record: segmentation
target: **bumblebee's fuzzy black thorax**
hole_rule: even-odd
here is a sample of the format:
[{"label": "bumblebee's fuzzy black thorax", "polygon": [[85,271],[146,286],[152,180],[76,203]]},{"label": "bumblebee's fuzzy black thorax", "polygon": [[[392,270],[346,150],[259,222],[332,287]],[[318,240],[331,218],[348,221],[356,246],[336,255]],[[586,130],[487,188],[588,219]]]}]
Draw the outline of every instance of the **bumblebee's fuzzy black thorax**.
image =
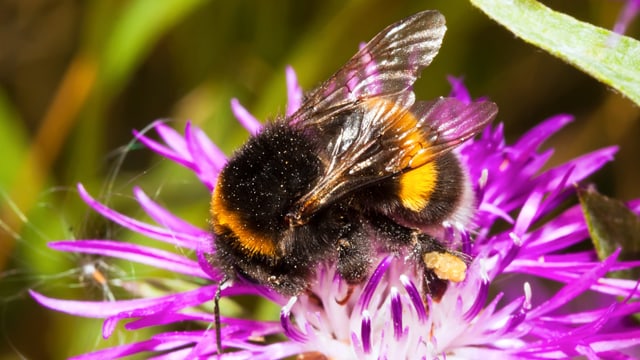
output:
[{"label": "bumblebee's fuzzy black thorax", "polygon": [[[216,257],[227,273],[236,272],[246,278],[262,283],[269,283],[284,293],[294,293],[304,288],[299,279],[306,278],[310,271],[309,267],[301,266],[323,255],[331,237],[336,238],[337,234],[324,226],[321,212],[308,227],[289,227],[284,218],[294,202],[312,186],[319,176],[321,169],[320,163],[314,152],[314,144],[298,131],[281,122],[276,122],[266,126],[263,132],[249,140],[231,159],[219,176],[212,202],[212,223],[216,239]],[[314,231],[325,235],[314,235]]]},{"label": "bumblebee's fuzzy black thorax", "polygon": [[320,173],[320,164],[311,142],[300,133],[282,123],[274,123],[267,126],[262,133],[248,141],[231,159],[221,174],[217,186],[223,189],[223,201],[227,209],[236,213],[245,227],[249,227],[251,231],[274,236],[285,228],[284,216],[296,200],[309,189]]}]

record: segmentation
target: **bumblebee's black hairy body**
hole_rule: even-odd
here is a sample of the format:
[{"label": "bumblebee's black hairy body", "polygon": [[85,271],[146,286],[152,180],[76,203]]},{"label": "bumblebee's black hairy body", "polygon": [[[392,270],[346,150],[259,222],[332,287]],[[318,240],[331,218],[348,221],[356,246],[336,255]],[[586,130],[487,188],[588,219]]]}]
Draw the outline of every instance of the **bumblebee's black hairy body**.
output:
[{"label": "bumblebee's black hairy body", "polygon": [[[262,239],[255,241],[273,241],[273,249],[266,252],[248,252],[246,245],[242,243],[232,228],[236,223],[214,226],[217,238],[216,243],[216,254],[225,272],[229,274],[237,273],[248,279],[263,283],[276,282],[281,284],[282,291],[288,293],[298,292],[304,286],[298,278],[303,279],[309,276],[310,270],[304,263],[315,261],[326,253],[331,238],[337,235],[332,231],[325,231],[322,213],[307,227],[288,229],[284,218],[296,199],[308,190],[312,183],[320,174],[320,165],[313,146],[301,133],[281,122],[268,125],[261,134],[249,140],[235,155],[220,175],[216,190],[221,206],[237,215],[241,225],[249,235],[254,234]],[[309,238],[311,232],[316,232],[316,244],[308,244],[294,241],[298,238]]]},{"label": "bumblebee's black hairy body", "polygon": [[444,18],[437,11],[424,11],[391,25],[378,34],[335,74],[327,81],[307,94],[299,110],[292,115],[267,124],[261,133],[253,137],[233,155],[218,177],[211,204],[212,224],[215,240],[215,260],[229,279],[240,277],[270,287],[284,295],[298,295],[309,287],[319,263],[336,264],[339,275],[350,285],[364,282],[379,251],[405,254],[418,269],[424,271],[425,291],[437,297],[442,295],[447,280],[461,281],[459,276],[452,276],[445,270],[436,275],[441,265],[429,262],[436,254],[452,254],[450,263],[461,263],[454,253],[429,234],[428,228],[441,226],[444,221],[468,221],[471,206],[469,184],[453,149],[480,131],[496,114],[496,106],[490,102],[465,103],[447,97],[429,101],[416,101],[411,89],[421,70],[429,64],[439,49],[445,31]]},{"label": "bumblebee's black hairy body", "polygon": [[449,218],[463,205],[466,179],[458,158],[452,153],[446,153],[434,160],[432,164],[437,175],[433,191],[425,208],[420,212],[413,211],[403,206],[402,200],[399,196],[402,173],[398,174],[390,179],[376,183],[359,191],[356,196],[362,202],[364,207],[370,208],[395,220],[408,227],[419,229],[429,225],[439,224]]},{"label": "bumblebee's black hairy body", "polygon": [[248,210],[239,212],[242,222],[256,232],[264,233],[268,237],[276,237],[287,228],[283,218],[292,206],[295,199],[300,197],[309,190],[312,184],[321,174],[321,167],[313,142],[283,122],[268,125],[260,135],[252,138],[245,144],[224,169],[219,186],[226,190],[232,183],[233,189],[224,197],[229,208]]},{"label": "bumblebee's black hairy body", "polygon": [[[318,211],[306,226],[290,227],[284,219],[296,200],[306,193],[321,175],[322,165],[317,156],[317,145],[311,137],[281,121],[267,125],[261,134],[249,140],[234,156],[220,175],[217,192],[221,205],[238,215],[247,234],[252,234],[263,241],[273,242],[273,251],[261,252],[249,251],[247,246],[229,226],[223,225],[213,229],[217,234],[216,255],[226,273],[239,274],[247,279],[270,285],[282,293],[294,295],[302,291],[313,272],[313,265],[328,257],[335,257],[338,251],[337,241],[348,237],[364,239],[357,215],[340,203]],[[351,254],[360,253],[362,249],[355,247],[345,250]],[[351,272],[363,272],[353,268]]]},{"label": "bumblebee's black hairy body", "polygon": [[[360,283],[369,273],[372,256],[376,251],[413,252],[417,258],[426,251],[448,251],[433,238],[414,229],[398,224],[434,224],[450,215],[460,201],[461,169],[454,155],[448,154],[433,161],[441,170],[436,181],[436,192],[425,209],[417,213],[403,207],[398,194],[400,174],[387,177],[370,185],[365,185],[317,211],[304,226],[293,226],[286,221],[286,215],[300,198],[307,193],[323,174],[325,166],[317,154],[327,143],[280,120],[267,125],[262,133],[250,139],[231,159],[220,175],[216,191],[218,218],[224,217],[227,210],[238,217],[229,224],[220,224],[220,220],[213,222],[216,235],[216,256],[226,274],[240,274],[245,279],[270,286],[282,294],[297,295],[306,288],[318,263],[329,260],[336,262],[338,273],[350,284]],[[360,111],[339,115],[339,124],[363,116]],[[274,244],[267,250],[256,250],[256,242]],[[369,171],[377,173],[386,163],[370,164]],[[239,235],[238,226],[244,231]]]}]

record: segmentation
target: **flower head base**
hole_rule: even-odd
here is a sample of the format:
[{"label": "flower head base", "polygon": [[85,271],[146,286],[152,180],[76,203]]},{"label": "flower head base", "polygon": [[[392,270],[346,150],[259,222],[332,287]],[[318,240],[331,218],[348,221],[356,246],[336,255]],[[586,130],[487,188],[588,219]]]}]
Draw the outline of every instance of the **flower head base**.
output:
[{"label": "flower head base", "polygon": [[[563,115],[548,119],[520,138],[514,145],[505,145],[501,125],[487,128],[479,138],[468,141],[457,150],[472,180],[478,208],[472,229],[447,228],[444,240],[457,241],[471,258],[464,281],[450,284],[440,301],[422,298],[422,273],[401,256],[381,254],[369,279],[363,286],[350,287],[337,275],[334,263],[321,264],[309,293],[288,299],[268,289],[240,281],[225,286],[221,291],[222,298],[246,294],[265,298],[282,306],[279,322],[222,317],[222,358],[274,359],[300,354],[321,355],[335,359],[364,358],[552,358],[576,356],[622,358],[640,344],[640,327],[623,322],[640,308],[636,281],[605,278],[608,272],[639,266],[640,262],[623,262],[616,260],[617,252],[600,262],[593,251],[571,251],[572,246],[590,237],[580,207],[571,207],[556,215],[558,207],[573,193],[574,186],[611,160],[616,148],[604,148],[543,172],[542,168],[553,151],[537,151],[543,142],[572,119]],[[178,253],[110,240],[59,241],[49,244],[53,249],[121,258],[168,270],[190,278],[205,279],[212,284],[160,297],[108,302],[90,302],[52,299],[32,291],[33,298],[48,307],[71,314],[105,319],[102,335],[109,337],[120,320],[127,320],[126,330],[186,322],[214,323],[214,316],[200,306],[213,300],[221,273],[207,262],[212,242],[211,234],[174,216],[136,188],[133,193],[144,210],[157,224],[146,223],[124,216],[98,202],[79,186],[80,195],[93,209],[114,222],[153,239],[174,244],[177,248],[196,251],[196,261]],[[226,162],[224,155],[199,129],[188,124],[183,137],[159,121],[153,125],[164,144],[136,132],[138,139],[152,150],[192,170],[210,191],[214,188],[217,175]],[[206,327],[200,330],[164,332],[142,341],[81,355],[77,358],[113,358],[145,352],[159,353],[158,358],[200,358],[217,354],[215,329]],[[258,122],[234,99],[231,107],[241,123],[253,134],[261,130]],[[292,69],[287,69],[290,114],[300,105],[301,92]],[[459,80],[452,95],[466,102],[470,98]],[[562,284],[560,289],[552,293],[542,285],[542,279]],[[265,343],[266,336],[285,334],[286,340]],[[629,205],[635,213],[640,212],[640,201]]]}]

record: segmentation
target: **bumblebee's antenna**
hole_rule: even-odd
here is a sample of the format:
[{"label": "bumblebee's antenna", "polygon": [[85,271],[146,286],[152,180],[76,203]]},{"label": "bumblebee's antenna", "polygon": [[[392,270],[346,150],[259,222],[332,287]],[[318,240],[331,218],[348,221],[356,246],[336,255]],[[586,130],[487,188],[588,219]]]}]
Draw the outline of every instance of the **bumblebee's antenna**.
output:
[{"label": "bumblebee's antenna", "polygon": [[219,303],[221,295],[221,291],[222,287],[229,279],[229,277],[225,275],[225,276],[220,282],[217,287],[214,299],[214,309],[215,323],[216,335],[217,355],[219,359],[223,351],[222,350],[221,324],[220,317],[220,310]]}]

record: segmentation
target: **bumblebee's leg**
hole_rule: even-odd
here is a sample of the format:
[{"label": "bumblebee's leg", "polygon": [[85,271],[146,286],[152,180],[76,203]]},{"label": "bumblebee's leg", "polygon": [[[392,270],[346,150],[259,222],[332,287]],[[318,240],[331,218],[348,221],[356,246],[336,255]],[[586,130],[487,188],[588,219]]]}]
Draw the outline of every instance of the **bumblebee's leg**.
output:
[{"label": "bumblebee's leg", "polygon": [[427,254],[435,254],[446,253],[444,246],[431,236],[421,233],[416,235],[416,242],[413,250],[418,262],[424,265],[423,270],[423,295],[425,298],[430,297],[434,302],[439,302],[447,289],[448,285],[448,281],[438,277],[435,272],[424,260],[424,256]]},{"label": "bumblebee's leg", "polygon": [[460,282],[464,280],[466,276],[467,265],[461,256],[449,250],[445,247],[435,238],[427,234],[419,233],[417,236],[417,242],[414,248],[414,253],[421,261],[424,266],[423,287],[425,296],[430,296],[436,302],[440,301],[448,286],[449,282]]},{"label": "bumblebee's leg", "polygon": [[430,297],[434,302],[438,303],[442,298],[449,285],[448,281],[439,278],[432,269],[430,269],[425,266],[424,268],[423,283],[423,294],[426,302],[426,297]]},{"label": "bumblebee's leg", "polygon": [[338,257],[337,264],[337,270],[339,274],[349,286],[347,293],[342,299],[335,299],[339,304],[343,305],[347,303],[353,291],[353,286],[362,283],[368,274],[371,266],[371,252],[372,254],[371,242],[360,221],[354,221],[347,226],[343,235],[338,241],[337,246]]},{"label": "bumblebee's leg", "polygon": [[378,237],[382,239],[387,251],[396,252],[402,249],[410,249],[416,264],[420,264],[424,273],[423,280],[424,296],[429,296],[435,301],[439,301],[446,291],[449,281],[458,282],[464,280],[466,269],[466,263],[457,255],[450,251],[435,238],[418,230],[403,226],[383,215],[373,214],[367,217]]},{"label": "bumblebee's leg", "polygon": [[345,281],[350,284],[358,284],[362,282],[368,274],[371,263],[371,254],[372,250],[370,241],[362,229],[358,229],[352,232],[347,236],[340,239],[337,244],[338,248],[338,259],[337,268],[338,272]]}]

